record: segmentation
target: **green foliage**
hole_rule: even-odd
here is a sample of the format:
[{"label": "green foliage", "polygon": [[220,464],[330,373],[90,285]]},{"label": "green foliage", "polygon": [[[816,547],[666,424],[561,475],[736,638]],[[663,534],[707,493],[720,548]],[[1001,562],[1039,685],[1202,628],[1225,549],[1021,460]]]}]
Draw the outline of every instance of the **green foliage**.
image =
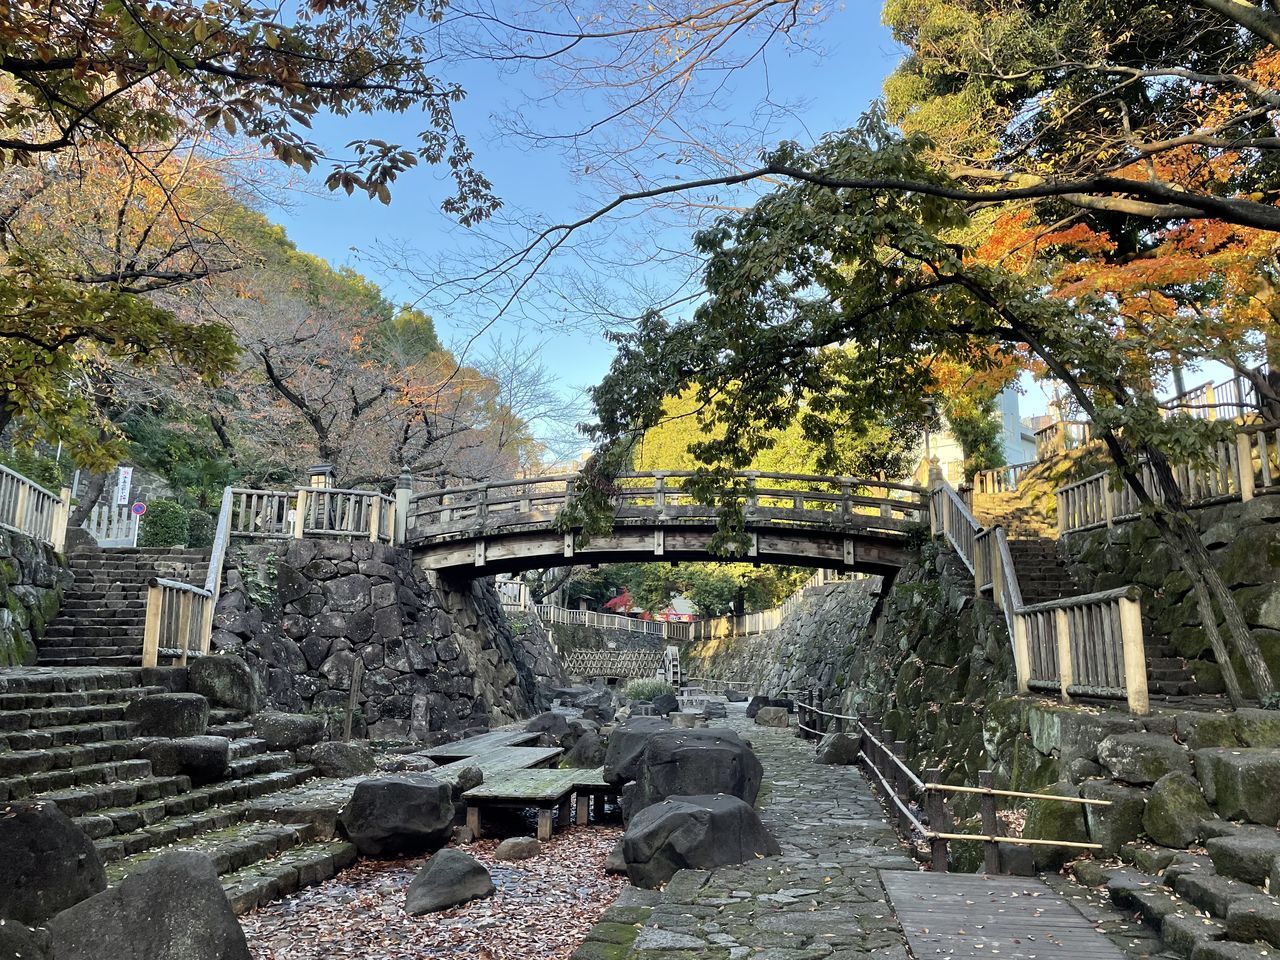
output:
[{"label": "green foliage", "polygon": [[1003,428],[995,397],[966,404],[951,404],[947,411],[947,422],[952,434],[961,445],[964,456],[964,473],[966,480],[971,480],[976,473],[1004,465],[1005,459],[1001,436]]},{"label": "green foliage", "polygon": [[637,679],[629,682],[622,691],[625,699],[643,701],[652,701],[660,696],[671,695],[677,695],[675,688],[669,683],[663,680],[655,679]]},{"label": "green foliage", "polygon": [[713,617],[731,614],[741,593],[745,610],[749,612],[776,606],[796,589],[810,574],[809,570],[772,566],[756,567],[749,563],[708,563],[682,563],[677,567],[662,563],[628,563],[604,565],[598,569],[579,572],[566,587],[573,599],[586,598],[597,610],[625,588],[629,591],[635,605],[652,613],[664,610],[674,595],[685,596],[702,616]]},{"label": "green foliage", "polygon": [[187,546],[194,548],[207,548],[212,546],[217,524],[216,518],[204,510],[198,508],[189,510],[187,515],[188,529]]},{"label": "green foliage", "polygon": [[189,519],[187,510],[179,501],[168,499],[159,499],[148,505],[148,509],[140,521],[137,544],[141,547],[166,547],[187,544],[189,536]]},{"label": "green foliage", "polygon": [[68,484],[74,471],[66,459],[58,460],[43,453],[40,449],[27,446],[13,448],[0,455],[0,463],[56,494],[64,484]]},{"label": "green foliage", "polygon": [[135,462],[160,474],[186,505],[207,508],[220,502],[223,487],[236,484],[241,475],[227,457],[206,419],[193,420],[172,405],[161,405],[154,409],[125,421],[121,428],[131,442]]}]

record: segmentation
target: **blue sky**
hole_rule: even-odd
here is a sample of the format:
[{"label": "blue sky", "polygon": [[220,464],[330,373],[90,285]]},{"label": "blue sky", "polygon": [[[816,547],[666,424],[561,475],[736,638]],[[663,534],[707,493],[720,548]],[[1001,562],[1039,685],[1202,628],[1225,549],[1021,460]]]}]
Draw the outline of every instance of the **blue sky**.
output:
[{"label": "blue sky", "polygon": [[[801,108],[776,133],[806,144],[827,131],[848,127],[879,94],[882,81],[900,56],[888,32],[879,22],[879,3],[856,2],[834,10],[814,38],[822,53],[775,44],[753,69],[737,76],[725,124],[749,124],[760,99],[804,100]],[[366,255],[379,243],[406,244],[431,256],[465,248],[469,238],[437,212],[448,187],[436,170],[417,169],[398,181],[389,207],[360,196],[328,195],[321,191],[297,192],[282,208],[267,212],[284,225],[298,246],[337,265],[347,264],[368,273],[378,272]],[[477,162],[509,209],[530,211],[557,220],[582,211],[599,192],[599,185],[584,182],[556,152],[531,149],[526,142],[498,134],[495,119],[510,113],[538,80],[527,76],[500,76],[487,64],[471,64],[449,76],[460,81],[469,93],[455,113],[471,143]],[[543,360],[569,391],[597,382],[606,370],[613,350],[591,331],[561,326],[552,311],[533,301],[494,327],[491,334],[509,339],[520,325],[526,339],[544,343]],[[420,116],[329,118],[315,127],[315,140],[336,152],[344,142],[366,135],[405,143],[423,125]],[[446,342],[463,340],[490,306],[458,303],[448,308],[427,304]],[[384,274],[378,278],[394,300],[413,299],[416,290],[399,278]],[[548,120],[572,119],[577,104],[557,103],[549,108]],[[673,245],[687,244],[689,238],[668,233],[654,240]]]}]

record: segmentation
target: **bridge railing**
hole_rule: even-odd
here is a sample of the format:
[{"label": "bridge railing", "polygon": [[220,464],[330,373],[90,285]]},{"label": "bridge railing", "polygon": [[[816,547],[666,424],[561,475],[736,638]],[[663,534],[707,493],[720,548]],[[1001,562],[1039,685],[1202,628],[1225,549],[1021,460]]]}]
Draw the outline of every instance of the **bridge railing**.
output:
[{"label": "bridge railing", "polygon": [[365,539],[378,542],[393,542],[395,533],[396,500],[377,491],[315,487],[300,487],[293,490],[279,491],[242,488],[228,488],[230,495],[228,527],[232,538],[281,539],[311,537],[346,539]]},{"label": "bridge railing", "polygon": [[59,552],[63,549],[69,512],[69,491],[64,489],[59,496],[24,476],[6,467],[0,466],[0,525],[51,545]]},{"label": "bridge railing", "polygon": [[[781,524],[858,527],[899,531],[907,524],[923,517],[923,492],[920,487],[877,480],[797,474],[748,472],[739,476],[744,482],[740,495],[746,519]],[[422,492],[410,498],[407,522],[409,539],[475,533],[510,526],[549,521],[564,507],[576,501],[580,474],[565,474],[548,477],[503,481]],[[718,507],[700,501],[685,485],[696,475],[690,471],[628,473],[617,478],[617,491],[613,500],[618,521],[645,520],[674,523],[715,519]]]}]

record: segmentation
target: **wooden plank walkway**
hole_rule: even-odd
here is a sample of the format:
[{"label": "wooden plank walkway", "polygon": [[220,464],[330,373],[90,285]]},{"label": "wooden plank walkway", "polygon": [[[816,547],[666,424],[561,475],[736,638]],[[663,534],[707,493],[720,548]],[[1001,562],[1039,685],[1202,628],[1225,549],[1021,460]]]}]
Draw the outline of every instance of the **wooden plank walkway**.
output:
[{"label": "wooden plank walkway", "polygon": [[516,731],[496,731],[442,745],[419,753],[433,760],[445,762],[475,756],[498,748],[509,747],[523,747],[537,742],[542,734],[536,732]]},{"label": "wooden plank walkway", "polygon": [[472,767],[479,768],[486,779],[508,772],[543,767],[554,762],[564,751],[559,747],[498,747],[435,767],[427,772],[436,778],[453,782],[462,770]]},{"label": "wooden plank walkway", "polygon": [[1016,960],[1126,960],[1125,955],[1065,900],[1038,879],[882,870],[882,881],[916,960],[965,960],[969,958]]}]

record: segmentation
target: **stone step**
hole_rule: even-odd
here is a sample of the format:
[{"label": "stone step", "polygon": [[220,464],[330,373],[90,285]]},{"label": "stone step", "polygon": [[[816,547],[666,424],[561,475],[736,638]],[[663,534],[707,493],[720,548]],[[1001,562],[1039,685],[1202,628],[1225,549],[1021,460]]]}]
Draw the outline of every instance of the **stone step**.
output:
[{"label": "stone step", "polygon": [[145,615],[131,616],[116,618],[103,618],[90,620],[80,619],[61,621],[50,625],[43,637],[45,643],[61,637],[90,638],[118,638],[122,631],[141,634],[145,626]]},{"label": "stone step", "polygon": [[315,839],[313,826],[309,824],[273,824],[240,822],[191,837],[169,842],[163,850],[153,848],[113,861],[107,868],[108,884],[113,885],[161,853],[177,851],[203,853],[214,862],[219,874],[231,873]]},{"label": "stone step", "polygon": [[241,869],[223,877],[223,885],[234,912],[239,916],[248,912],[256,907],[288,895],[299,889],[321,883],[355,862],[357,856],[355,846],[348,841],[332,840],[299,846],[276,857]]},{"label": "stone step", "polygon": [[248,721],[234,721],[215,724],[211,722],[208,731],[209,735],[224,736],[234,740],[250,737],[254,730],[253,724]]},{"label": "stone step", "polygon": [[103,721],[123,720],[128,706],[121,703],[68,707],[53,707],[0,713],[0,731],[5,733],[23,730],[57,726],[61,727]]},{"label": "stone step", "polygon": [[102,742],[128,739],[132,736],[136,725],[126,721],[104,721],[104,722],[48,727],[0,734],[0,749],[15,751],[42,750],[83,743]]},{"label": "stone step", "polygon": [[23,692],[35,693],[73,691],[95,689],[116,689],[137,686],[141,682],[142,672],[140,668],[126,669],[111,668],[107,669],[92,669],[5,673],[0,671],[0,692],[12,693]]},{"label": "stone step", "polygon": [[1190,959],[1197,948],[1226,938],[1226,926],[1199,910],[1189,901],[1179,896],[1155,878],[1131,868],[1122,868],[1107,872],[1106,889],[1113,902],[1122,909],[1131,910],[1145,923],[1159,933],[1162,941],[1169,951]]},{"label": "stone step", "polygon": [[41,656],[38,661],[41,666],[94,667],[109,667],[140,666],[141,657],[139,653],[122,653],[110,655],[99,655],[72,650],[72,652],[59,656]]},{"label": "stone step", "polygon": [[283,794],[313,778],[316,770],[309,766],[299,766],[284,770],[192,788],[180,793],[131,804],[100,809],[74,817],[76,823],[90,835],[105,860],[109,861],[140,852],[153,846],[191,837],[212,829],[220,829],[245,819],[275,819],[270,817],[255,817],[255,803],[272,795]]},{"label": "stone step", "polygon": [[125,703],[144,696],[165,692],[165,688],[158,686],[128,688],[30,693],[0,693],[0,711],[39,709],[47,707],[86,706]]},{"label": "stone step", "polygon": [[80,786],[108,785],[144,779],[152,775],[151,762],[145,759],[128,759],[53,770],[21,776],[0,779],[0,800],[21,800]]},{"label": "stone step", "polygon": [[141,744],[130,740],[116,739],[77,744],[44,749],[23,750],[0,753],[0,778],[32,776],[54,770],[64,770],[96,764],[133,759],[138,757],[142,748]]},{"label": "stone step", "polygon": [[191,782],[187,776],[169,776],[78,787],[44,794],[41,799],[53,802],[69,817],[78,817],[101,809],[130,806],[147,801],[163,799],[191,790]]}]

